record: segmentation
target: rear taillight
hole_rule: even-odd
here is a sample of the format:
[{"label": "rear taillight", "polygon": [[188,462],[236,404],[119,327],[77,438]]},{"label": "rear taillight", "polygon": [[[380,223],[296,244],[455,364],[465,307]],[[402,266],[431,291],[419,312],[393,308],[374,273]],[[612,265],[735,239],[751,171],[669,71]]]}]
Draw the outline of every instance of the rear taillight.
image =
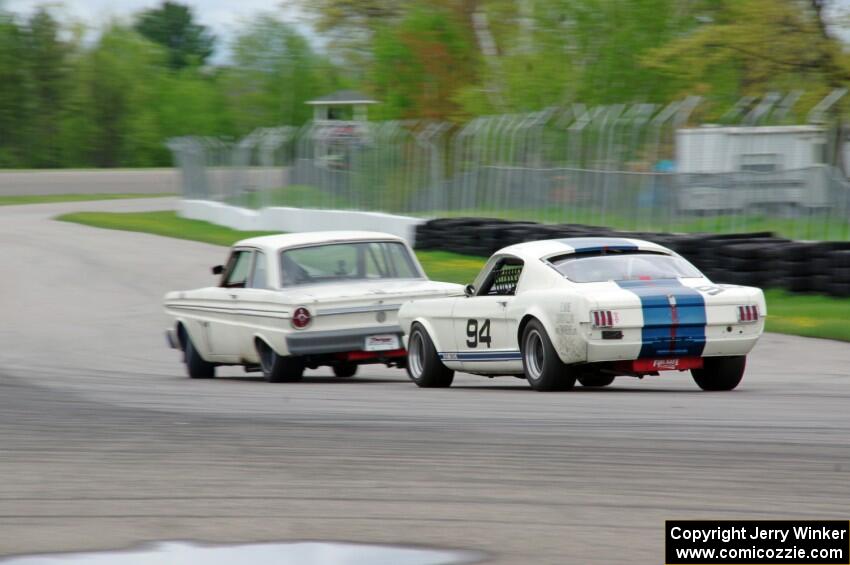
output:
[{"label": "rear taillight", "polygon": [[297,307],[294,311],[292,315],[291,322],[292,326],[297,329],[302,329],[306,327],[310,324],[312,317],[310,313],[307,308],[301,307]]},{"label": "rear taillight", "polygon": [[757,322],[759,319],[759,313],[757,305],[745,305],[743,306],[738,306],[738,321],[741,323],[748,323]]},{"label": "rear taillight", "polygon": [[613,312],[609,310],[593,310],[591,314],[592,323],[594,328],[609,328],[614,326],[614,319]]}]

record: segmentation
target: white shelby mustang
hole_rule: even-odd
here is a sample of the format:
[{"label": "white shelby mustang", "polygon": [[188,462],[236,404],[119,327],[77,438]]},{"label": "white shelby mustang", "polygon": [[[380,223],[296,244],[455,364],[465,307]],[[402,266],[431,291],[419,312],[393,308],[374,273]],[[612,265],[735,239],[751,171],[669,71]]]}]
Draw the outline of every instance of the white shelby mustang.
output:
[{"label": "white shelby mustang", "polygon": [[462,286],[428,280],[412,251],[402,239],[388,234],[369,232],[316,232],[259,237],[244,240],[234,244],[226,265],[213,267],[213,274],[222,275],[217,286],[167,293],[164,308],[173,318],[173,326],[166,331],[171,347],[182,349],[189,376],[193,378],[212,378],[218,365],[243,365],[247,371],[260,369],[269,382],[300,380],[306,367],[330,366],[338,377],[354,376],[359,364],[374,363],[403,366],[406,359],[397,318],[398,308],[406,301],[462,293]]},{"label": "white shelby mustang", "polygon": [[492,256],[464,295],[406,303],[398,314],[408,350],[408,375],[421,387],[451,386],[454,370],[490,376],[505,375],[524,376],[535,390],[571,389],[577,379],[583,386],[607,386],[618,376],[644,376],[664,370],[689,370],[697,384],[704,390],[732,390],[743,377],[746,357],[763,332],[766,307],[762,291],[758,288],[713,284],[695,267],[674,252],[651,242],[622,238],[575,238],[524,243],[503,248]]}]

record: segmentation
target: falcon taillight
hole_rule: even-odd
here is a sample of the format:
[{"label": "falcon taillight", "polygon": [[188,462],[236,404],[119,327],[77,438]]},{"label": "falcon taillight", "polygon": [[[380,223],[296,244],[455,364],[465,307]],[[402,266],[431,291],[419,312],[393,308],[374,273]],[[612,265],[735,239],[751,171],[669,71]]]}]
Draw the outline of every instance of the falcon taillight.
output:
[{"label": "falcon taillight", "polygon": [[614,326],[614,319],[613,312],[609,310],[595,310],[591,312],[592,323],[594,328],[609,328]]},{"label": "falcon taillight", "polygon": [[738,306],[738,321],[741,323],[751,323],[759,321],[759,313],[757,305],[744,305],[742,306]]},{"label": "falcon taillight", "polygon": [[292,315],[291,322],[292,326],[297,329],[302,329],[309,325],[311,321],[312,317],[308,309],[303,307],[299,307],[294,310]]}]

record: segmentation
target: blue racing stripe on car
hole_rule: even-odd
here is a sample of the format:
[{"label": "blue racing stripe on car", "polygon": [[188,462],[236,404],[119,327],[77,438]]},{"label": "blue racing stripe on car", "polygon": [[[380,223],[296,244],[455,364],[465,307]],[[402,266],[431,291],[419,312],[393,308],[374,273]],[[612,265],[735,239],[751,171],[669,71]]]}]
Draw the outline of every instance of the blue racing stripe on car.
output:
[{"label": "blue racing stripe on car", "polygon": [[695,356],[702,356],[706,341],[706,310],[704,298],[700,292],[684,285],[676,279],[619,281],[619,286],[637,295],[641,301],[644,321],[642,331],[642,346],[639,354],[640,358]]},{"label": "blue racing stripe on car", "polygon": [[479,361],[483,362],[521,360],[521,353],[518,351],[513,351],[491,352],[486,351],[482,352],[438,352],[440,359],[446,360],[469,361]]},{"label": "blue racing stripe on car", "polygon": [[586,238],[568,238],[557,240],[560,242],[573,248],[575,253],[586,253],[602,251],[606,249],[619,250],[639,250],[638,246],[625,239],[619,238],[584,237]]}]

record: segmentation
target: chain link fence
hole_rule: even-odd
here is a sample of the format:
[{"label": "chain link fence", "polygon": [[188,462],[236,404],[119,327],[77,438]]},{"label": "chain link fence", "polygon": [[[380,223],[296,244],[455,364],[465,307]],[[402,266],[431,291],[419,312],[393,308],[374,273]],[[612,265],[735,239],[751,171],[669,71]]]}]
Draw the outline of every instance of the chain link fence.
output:
[{"label": "chain link fence", "polygon": [[772,115],[775,120],[786,120],[787,110],[773,93],[744,113],[744,101],[726,116],[726,125],[692,128],[686,126],[700,99],[690,98],[663,106],[639,104],[587,107],[580,104],[530,113],[480,117],[462,125],[425,121],[350,122],[316,121],[299,128],[287,127],[258,130],[236,142],[189,137],[171,140],[170,145],[182,174],[184,198],[214,200],[246,207],[285,206],[379,211],[427,217],[480,216],[541,222],[596,225],[636,231],[723,232],[771,230],[796,239],[850,239],[850,185],[841,170],[843,146],[838,125],[764,125]]}]

